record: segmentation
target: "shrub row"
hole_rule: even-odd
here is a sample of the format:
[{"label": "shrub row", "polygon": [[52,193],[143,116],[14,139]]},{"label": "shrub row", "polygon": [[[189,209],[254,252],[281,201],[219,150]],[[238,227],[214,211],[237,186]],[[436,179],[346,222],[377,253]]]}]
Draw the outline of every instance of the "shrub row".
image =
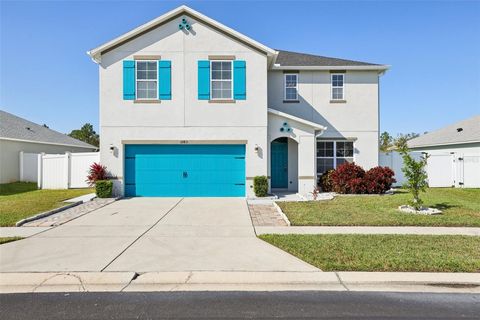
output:
[{"label": "shrub row", "polygon": [[323,174],[320,180],[320,186],[323,192],[335,192],[343,194],[383,194],[391,188],[392,184],[397,181],[393,178],[395,173],[388,167],[375,167],[367,171],[354,163],[343,163],[334,170],[329,170]]}]

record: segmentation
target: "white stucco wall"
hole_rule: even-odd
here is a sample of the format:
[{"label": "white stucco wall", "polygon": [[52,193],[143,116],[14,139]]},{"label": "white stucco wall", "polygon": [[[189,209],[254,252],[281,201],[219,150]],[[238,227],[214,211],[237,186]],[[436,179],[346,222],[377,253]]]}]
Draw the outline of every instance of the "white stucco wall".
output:
[{"label": "white stucco wall", "polygon": [[[190,144],[199,143],[246,143],[246,171],[247,179],[246,188],[249,196],[254,192],[251,187],[253,176],[267,174],[267,97],[267,56],[187,16],[192,28],[191,32],[178,30],[178,24],[181,18],[175,19],[103,55],[100,66],[100,137],[101,161],[112,173],[118,177],[117,190],[122,193],[124,145],[130,143],[178,143],[186,139]],[[123,99],[122,90],[123,82],[122,71],[122,60],[133,59],[133,55],[161,55],[162,59],[172,61],[172,100],[164,100],[159,103],[136,103]],[[247,100],[238,100],[234,103],[211,103],[205,100],[198,100],[197,83],[197,60],[208,60],[208,55],[234,55],[236,59],[246,61]],[[257,154],[254,150],[256,144],[262,150]],[[109,149],[112,144],[116,150],[112,153]]]},{"label": "white stucco wall", "polygon": [[354,145],[355,150],[354,159],[356,163],[367,169],[378,165],[379,106],[378,95],[378,73],[374,71],[347,71],[345,75],[344,93],[345,103],[334,103],[330,102],[331,94],[331,75],[329,71],[300,71],[298,88],[299,96],[299,103],[283,103],[284,77],[283,71],[268,71],[268,107],[326,126],[328,129],[322,134],[321,138],[347,138],[355,140]]},{"label": "white stucco wall", "polygon": [[26,153],[41,153],[43,152],[49,154],[63,154],[66,152],[92,152],[94,149],[75,147],[37,143],[24,142],[22,141],[4,140],[0,139],[0,183],[6,183],[18,181],[20,177],[19,160],[19,155],[20,151],[24,151]]}]

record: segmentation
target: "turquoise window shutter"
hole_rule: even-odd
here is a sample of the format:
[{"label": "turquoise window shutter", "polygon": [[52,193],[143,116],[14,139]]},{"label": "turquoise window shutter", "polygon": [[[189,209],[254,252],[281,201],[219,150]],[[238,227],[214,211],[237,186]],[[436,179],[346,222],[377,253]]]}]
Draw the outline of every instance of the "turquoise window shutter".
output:
[{"label": "turquoise window shutter", "polygon": [[123,63],[123,99],[126,100],[135,100],[135,61],[131,60],[124,60]]},{"label": "turquoise window shutter", "polygon": [[243,60],[236,60],[232,63],[234,63],[233,67],[234,71],[234,99],[237,100],[245,100],[246,98],[246,62]]},{"label": "turquoise window shutter", "polygon": [[198,63],[198,99],[201,100],[209,100],[210,98],[210,61],[208,60],[199,60]]},{"label": "turquoise window shutter", "polygon": [[171,100],[171,61],[167,60],[160,60],[159,62],[158,60],[159,88],[159,99],[162,100]]}]

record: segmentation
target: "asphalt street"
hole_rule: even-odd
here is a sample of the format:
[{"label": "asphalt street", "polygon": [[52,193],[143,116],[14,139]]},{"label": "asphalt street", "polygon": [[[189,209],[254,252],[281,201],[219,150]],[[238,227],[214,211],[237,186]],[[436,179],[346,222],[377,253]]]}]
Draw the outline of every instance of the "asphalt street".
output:
[{"label": "asphalt street", "polygon": [[416,293],[360,292],[318,292],[305,291],[301,292],[174,292],[138,293],[46,293],[24,294],[0,294],[0,318],[4,320],[15,319],[46,319],[50,320],[63,319],[197,319],[237,319],[241,318],[256,319],[418,319],[480,319],[480,295],[470,294]]}]

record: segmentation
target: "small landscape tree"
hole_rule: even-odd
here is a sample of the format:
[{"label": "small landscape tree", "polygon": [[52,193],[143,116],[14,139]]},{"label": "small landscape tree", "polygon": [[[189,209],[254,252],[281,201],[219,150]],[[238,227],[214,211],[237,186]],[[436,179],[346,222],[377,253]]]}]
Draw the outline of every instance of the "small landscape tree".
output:
[{"label": "small landscape tree", "polygon": [[425,167],[427,163],[428,156],[424,155],[420,160],[415,160],[409,152],[408,148],[405,147],[400,150],[403,159],[403,163],[402,172],[404,173],[406,180],[404,187],[409,190],[413,197],[411,204],[416,210],[420,209],[423,202],[420,197],[420,192],[425,192],[428,185],[427,178],[427,174],[425,170]]}]

